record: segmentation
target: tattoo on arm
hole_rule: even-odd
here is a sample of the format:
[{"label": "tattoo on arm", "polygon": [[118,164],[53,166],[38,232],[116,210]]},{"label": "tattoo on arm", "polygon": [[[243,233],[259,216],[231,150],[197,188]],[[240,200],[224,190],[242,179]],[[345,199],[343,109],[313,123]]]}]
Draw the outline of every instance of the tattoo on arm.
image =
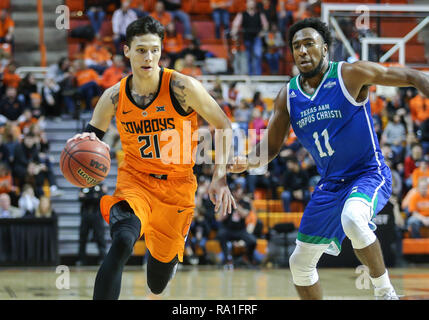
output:
[{"label": "tattoo on arm", "polygon": [[189,112],[193,110],[194,109],[190,106],[187,106],[186,99],[185,87],[183,83],[179,80],[172,80],[171,84],[173,89],[174,94],[176,98],[182,107],[185,111],[185,112]]},{"label": "tattoo on arm", "polygon": [[111,93],[110,97],[111,101],[114,106],[115,112],[115,114],[117,109],[119,98],[119,87],[118,89],[114,88]]}]

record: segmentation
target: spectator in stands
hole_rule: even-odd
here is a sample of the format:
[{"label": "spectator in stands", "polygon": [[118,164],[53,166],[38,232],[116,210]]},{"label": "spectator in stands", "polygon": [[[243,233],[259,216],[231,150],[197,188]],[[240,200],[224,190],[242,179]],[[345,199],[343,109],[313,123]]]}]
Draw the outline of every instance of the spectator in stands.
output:
[{"label": "spectator in stands", "polygon": [[14,156],[15,148],[19,145],[20,141],[20,137],[21,133],[18,126],[17,126],[15,122],[10,121],[5,124],[2,137],[2,144],[4,148],[4,153],[8,158],[7,164],[11,167],[14,162]]},{"label": "spectator in stands", "polygon": [[228,103],[234,107],[237,107],[241,99],[241,96],[239,91],[237,88],[237,82],[231,82],[228,87],[227,100]]},{"label": "spectator in stands", "polygon": [[256,237],[248,232],[246,228],[246,218],[250,212],[251,208],[251,200],[245,196],[243,187],[238,183],[230,188],[233,190],[233,195],[237,204],[237,209],[233,209],[231,214],[225,215],[219,218],[221,224],[217,236],[221,246],[224,259],[223,262],[224,265],[233,265],[232,256],[228,248],[228,242],[242,240],[246,243],[246,256],[248,260],[247,262],[253,264],[254,262],[253,256],[256,246]]},{"label": "spectator in stands", "polygon": [[398,199],[402,196],[402,191],[403,181],[400,174],[396,168],[391,162],[391,161],[385,158],[385,161],[388,167],[390,168],[392,177],[392,195]]},{"label": "spectator in stands", "polygon": [[6,193],[10,195],[11,197],[16,198],[17,189],[13,182],[13,180],[10,167],[9,166],[6,162],[0,162],[0,193]]},{"label": "spectator in stands", "polygon": [[183,74],[194,77],[200,76],[202,75],[202,71],[200,67],[196,65],[195,57],[191,54],[187,54],[183,60],[183,67],[182,67],[180,72]]},{"label": "spectator in stands", "polygon": [[386,103],[384,99],[378,95],[377,94],[376,90],[376,86],[370,86],[369,91],[369,99],[371,106],[371,113],[373,117],[377,122],[381,123],[382,114]]},{"label": "spectator in stands", "polygon": [[58,189],[50,164],[47,157],[40,157],[38,145],[39,139],[37,136],[30,132],[23,137],[23,142],[17,145],[14,151],[14,159],[12,171],[13,176],[17,179],[18,186],[22,189],[23,185],[29,183],[34,186],[35,193],[38,198],[44,194],[43,186],[46,180],[50,187],[50,196],[59,196],[63,194],[62,190]]},{"label": "spectator in stands", "polygon": [[58,61],[58,62],[53,64],[48,67],[47,74],[46,76],[54,80],[56,83],[61,85],[66,79],[71,77],[72,76],[69,70],[70,66],[71,66],[70,61],[67,57],[61,57]]},{"label": "spectator in stands", "polygon": [[45,119],[46,115],[46,111],[42,106],[42,98],[40,94],[38,93],[32,93],[30,96],[32,109],[31,107],[31,109],[32,117],[36,119],[38,121],[36,121],[39,125],[41,128],[45,129],[46,125]]},{"label": "spectator in stands", "polygon": [[60,86],[60,90],[58,93],[59,97],[58,98],[61,104],[64,108],[65,113],[76,116],[76,112],[77,110],[75,102],[75,97],[77,90],[74,86],[73,81],[74,77],[73,75],[73,71],[71,67],[70,61],[67,57],[63,57],[59,59],[58,63],[50,65],[47,72],[46,78],[53,79],[56,85]]},{"label": "spectator in stands", "polygon": [[100,31],[106,14],[106,5],[107,5],[105,0],[85,0],[85,4],[86,14],[87,15],[89,19],[95,35],[100,35]]},{"label": "spectator in stands", "polygon": [[[356,54],[361,52],[361,44],[358,38],[355,26],[354,21],[346,19],[341,19],[338,23],[345,36],[349,41],[351,46]],[[337,34],[336,35],[335,40],[332,47],[332,53],[331,53],[333,61],[342,61],[344,60],[349,62],[353,62],[357,60],[357,57],[352,56],[348,51],[343,43]],[[300,12],[302,12],[303,5],[300,5]]]},{"label": "spectator in stands", "polygon": [[98,84],[100,77],[97,72],[92,69],[86,67],[84,60],[74,60],[74,66],[76,71],[74,76],[76,81],[77,86],[79,95],[85,100],[85,111],[91,111],[93,107],[93,98],[99,97],[101,93],[101,89]]},{"label": "spectator in stands", "polygon": [[232,6],[232,0],[210,0],[210,4],[212,9],[213,9],[212,14],[213,20],[215,24],[215,37],[219,40],[221,37],[221,28],[223,25],[223,34],[227,36],[229,32],[230,16],[228,9]]},{"label": "spectator in stands", "polygon": [[36,122],[37,122],[37,119],[33,117],[31,110],[32,109],[25,109],[22,114],[17,120],[17,122],[21,132],[26,135],[29,131],[30,125],[31,125]]},{"label": "spectator in stands", "polygon": [[416,169],[420,161],[423,160],[423,150],[420,144],[414,144],[411,149],[411,153],[405,157],[404,161],[404,165],[403,176],[405,185],[408,190],[412,187],[412,181],[411,176],[412,172]]},{"label": "spectator in stands", "polygon": [[[33,164],[39,163],[38,154],[35,137],[32,135],[25,135],[22,142],[18,144],[15,148],[14,153],[14,158],[12,171],[13,177],[17,178],[17,184],[20,189],[31,179],[29,170],[30,168],[30,163]],[[39,193],[42,193],[41,189]]]},{"label": "spectator in stands", "polygon": [[165,37],[163,42],[164,52],[166,52],[170,57],[172,61],[172,65],[174,65],[176,61],[180,56],[180,54],[184,48],[184,43],[183,38],[181,34],[177,32],[176,28],[174,23],[169,23],[166,27]]},{"label": "spectator in stands", "polygon": [[402,155],[404,147],[406,140],[406,129],[401,120],[400,114],[396,113],[393,117],[393,121],[389,121],[383,132],[382,137],[382,144],[385,143],[389,145],[392,149],[395,155]]},{"label": "spectator in stands", "polygon": [[237,35],[233,35],[231,32],[231,41],[229,54],[232,66],[233,72],[236,75],[248,75],[248,65],[247,60],[246,49],[243,42],[243,38]]},{"label": "spectator in stands", "polygon": [[[0,134],[1,136],[1,131],[2,131],[5,125],[9,120],[3,115],[0,112]],[[1,158],[0,160],[1,162]]]},{"label": "spectator in stands", "polygon": [[[197,207],[194,212],[194,217],[191,224],[189,231],[190,231],[189,244],[190,251],[191,255],[190,259],[191,261],[200,262],[207,261],[207,256],[206,243],[208,239],[210,232],[210,227],[204,216]],[[202,255],[199,256],[197,255],[198,249],[201,249]]]},{"label": "spectator in stands", "polygon": [[198,63],[202,64],[205,60],[208,56],[209,57],[213,56],[213,54],[207,51],[200,48],[200,42],[197,38],[193,38],[191,42],[181,51],[180,56],[182,58],[183,58],[188,54],[192,54],[195,58]]},{"label": "spectator in stands", "polygon": [[[4,48],[4,44],[0,46],[0,79],[2,79],[3,74],[7,66],[12,62],[11,58],[11,54],[8,50]],[[2,88],[3,81],[1,81],[0,84],[0,96],[2,93],[1,87]]]},{"label": "spectator in stands", "polygon": [[423,149],[423,153],[428,155],[429,151],[429,118],[425,120],[424,120],[420,127],[420,135],[419,139]]},{"label": "spectator in stands", "polygon": [[308,202],[310,200],[311,196],[309,189],[309,179],[308,175],[306,171],[302,169],[296,157],[290,157],[286,163],[287,169],[284,173],[283,178],[283,184],[284,190],[281,195],[283,206],[284,212],[290,212],[291,210],[290,205],[292,201],[296,201],[300,202],[305,206]]},{"label": "spectator in stands", "polygon": [[86,44],[84,51],[84,60],[87,67],[94,69],[97,73],[101,75],[106,69],[112,65],[112,55],[106,46],[105,47],[100,39],[101,38],[96,36],[92,42]]},{"label": "spectator in stands", "polygon": [[222,99],[223,97],[223,93],[222,82],[219,77],[216,77],[215,82],[214,80],[213,86],[210,90],[209,92],[211,96],[215,99]]},{"label": "spectator in stands", "polygon": [[237,122],[242,130],[244,130],[247,136],[247,134],[248,126],[251,119],[251,113],[252,113],[250,108],[249,105],[245,99],[241,99],[241,100],[236,109],[234,109],[234,116],[235,122]]},{"label": "spectator in stands", "polygon": [[253,129],[253,130],[249,132],[249,137],[253,144],[253,140],[256,144],[257,143],[261,140],[263,135],[262,130],[266,129],[267,125],[267,121],[262,118],[262,113],[261,108],[255,107],[253,107],[252,113],[252,117],[249,123],[249,129]]},{"label": "spectator in stands", "polygon": [[278,0],[277,3],[277,9],[278,27],[284,39],[286,38],[287,30],[287,28],[293,20],[293,12],[298,10],[298,6],[297,1],[295,0]]},{"label": "spectator in stands", "polygon": [[267,107],[262,97],[262,95],[260,91],[255,91],[251,103],[251,107],[253,108],[257,108],[262,112],[260,113],[264,113],[265,110],[266,112]]},{"label": "spectator in stands", "polygon": [[237,37],[241,27],[243,31],[243,38],[246,51],[248,67],[248,75],[262,75],[262,58],[263,54],[262,37],[269,27],[268,22],[264,14],[257,11],[256,8],[256,1],[252,0],[248,0],[246,4],[246,11],[237,14],[233,21],[231,33],[232,37]]},{"label": "spectator in stands", "polygon": [[96,242],[97,242],[99,253],[99,264],[103,260],[106,254],[106,248],[104,222],[101,214],[99,205],[101,197],[107,193],[107,187],[102,183],[93,187],[81,189],[79,193],[79,200],[81,203],[81,218],[79,242],[79,246],[78,265],[87,264],[86,247],[90,230],[93,230]]},{"label": "spectator in stands", "polygon": [[131,0],[130,4],[130,8],[136,13],[137,17],[138,18],[142,18],[149,14],[145,11],[144,2],[144,0]]},{"label": "spectator in stands", "polygon": [[154,10],[150,15],[157,20],[164,26],[166,27],[169,23],[174,23],[173,18],[173,17],[169,12],[165,11],[165,6],[163,2],[161,1],[157,1],[154,7]]},{"label": "spectator in stands", "polygon": [[121,44],[125,41],[126,29],[129,24],[137,19],[137,15],[134,11],[130,9],[130,0],[124,0],[121,4],[121,8],[115,10],[112,17],[112,21],[113,39],[116,50],[116,54],[123,54],[122,47],[121,49]]},{"label": "spectator in stands", "polygon": [[6,89],[6,93],[4,98],[0,100],[0,114],[4,115],[7,119],[13,121],[17,120],[22,113],[24,109],[24,107],[22,103],[17,99],[17,89],[13,87],[7,87]]},{"label": "spectator in stands", "polygon": [[263,224],[262,220],[258,218],[257,214],[253,211],[251,209],[249,213],[247,216],[245,221],[246,227],[246,229],[248,233],[253,235],[257,238],[262,238],[264,237],[263,230]]},{"label": "spectator in stands", "polygon": [[424,97],[419,91],[414,97],[409,100],[409,107],[411,116],[413,121],[415,125],[420,126],[423,122],[429,118],[429,98]]},{"label": "spectator in stands", "polygon": [[[204,216],[204,220],[208,223],[210,230],[218,230],[218,222],[215,216],[214,207],[213,203],[210,200],[208,194],[208,190],[210,183],[210,179],[203,175],[198,176],[199,186],[196,193],[196,198],[195,202],[197,207],[200,214]],[[207,173],[212,171],[211,165],[203,165],[203,171],[208,171]]]},{"label": "spectator in stands", "polygon": [[33,93],[37,93],[38,91],[36,79],[32,73],[27,73],[21,80],[18,86],[17,91],[17,96],[21,103],[26,107],[32,107],[30,95]]},{"label": "spectator in stands", "polygon": [[420,228],[423,226],[429,227],[429,204],[428,183],[428,179],[425,177],[418,180],[417,192],[413,193],[410,198],[409,203],[409,211],[411,215],[407,220],[407,226],[410,231],[412,238],[420,238]]},{"label": "spectator in stands", "polygon": [[429,178],[429,155],[424,155],[423,160],[419,162],[418,167],[413,171],[411,175],[412,181],[412,185],[414,188],[418,186],[418,181],[423,177]]},{"label": "spectator in stands", "polygon": [[285,43],[281,34],[278,30],[276,23],[270,23],[270,27],[269,31],[265,36],[264,41],[265,39],[266,50],[264,56],[267,61],[270,71],[270,75],[275,75],[279,74],[279,61],[282,54],[282,50],[285,44]]},{"label": "spectator in stands", "polygon": [[14,44],[14,30],[15,24],[13,20],[9,15],[7,11],[7,9],[0,9],[0,43],[8,43],[12,46],[12,50],[13,52]]},{"label": "spectator in stands", "polygon": [[162,0],[167,11],[170,12],[173,17],[173,19],[175,19],[179,20],[182,24],[184,28],[184,38],[187,39],[192,39],[192,30],[191,23],[189,15],[182,10],[181,11],[182,3],[181,5],[181,0]]},{"label": "spectator in stands", "polygon": [[17,89],[21,80],[21,78],[16,72],[16,65],[14,62],[10,62],[7,67],[4,71],[3,78],[3,82],[6,87],[12,87]]},{"label": "spectator in stands", "polygon": [[[34,135],[36,138],[36,144],[39,151],[39,159],[40,157],[43,162],[43,157],[47,155],[49,152],[49,141],[47,137],[46,132],[42,130],[41,126],[39,121],[35,123],[34,123],[30,126],[29,131],[28,133]],[[50,158],[50,161],[53,162],[53,158]]]},{"label": "spectator in stands", "polygon": [[50,218],[54,216],[55,216],[55,211],[53,210],[50,198],[46,196],[41,196],[39,200],[39,205],[36,210],[35,215],[36,218]]},{"label": "spectator in stands", "polygon": [[33,188],[30,184],[25,184],[23,187],[21,195],[18,202],[19,206],[20,209],[24,217],[34,217],[40,201],[35,195]]},{"label": "spectator in stands", "polygon": [[124,59],[122,55],[115,55],[113,58],[113,64],[109,68],[105,70],[100,81],[100,86],[104,89],[106,89],[112,86],[121,80],[121,79],[127,75]]},{"label": "spectator in stands", "polygon": [[40,108],[43,114],[48,118],[57,117],[61,116],[62,112],[61,103],[60,99],[61,99],[60,93],[61,87],[55,82],[53,78],[46,77],[44,81],[43,85],[41,89],[41,104]]},{"label": "spectator in stands", "polygon": [[20,209],[11,205],[11,200],[10,196],[6,193],[1,193],[0,196],[0,218],[18,218],[22,217],[22,214]]}]

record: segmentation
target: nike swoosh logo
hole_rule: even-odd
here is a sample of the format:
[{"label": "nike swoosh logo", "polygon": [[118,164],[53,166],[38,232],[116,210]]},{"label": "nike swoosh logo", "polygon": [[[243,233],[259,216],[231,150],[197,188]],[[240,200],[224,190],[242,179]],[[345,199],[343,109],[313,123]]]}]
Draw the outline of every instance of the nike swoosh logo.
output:
[{"label": "nike swoosh logo", "polygon": [[184,212],[186,209],[182,209],[184,210],[179,210],[176,212],[180,213]]},{"label": "nike swoosh logo", "polygon": [[124,111],[123,109],[122,114],[126,114],[131,112],[134,110]]}]

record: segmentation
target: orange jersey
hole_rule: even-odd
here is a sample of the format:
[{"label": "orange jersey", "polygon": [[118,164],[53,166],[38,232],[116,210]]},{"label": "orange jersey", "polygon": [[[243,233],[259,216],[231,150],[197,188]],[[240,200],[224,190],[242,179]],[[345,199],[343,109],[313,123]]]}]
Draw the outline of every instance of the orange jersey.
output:
[{"label": "orange jersey", "polygon": [[84,52],[84,59],[89,59],[97,63],[101,63],[110,61],[112,59],[112,55],[111,54],[107,48],[98,43],[93,43],[86,46]]},{"label": "orange jersey", "polygon": [[177,33],[175,37],[169,37],[166,35],[163,42],[164,50],[167,53],[178,53],[184,49],[184,47],[183,38],[181,34]]},{"label": "orange jersey", "polygon": [[412,212],[417,212],[422,215],[425,216],[429,216],[429,193],[424,196],[419,193],[421,192],[416,192],[410,197],[409,204],[409,211]]},{"label": "orange jersey", "polygon": [[[192,219],[195,206],[195,194],[197,187],[197,182],[192,169],[194,162],[194,154],[198,140],[198,134],[192,139],[197,130],[197,115],[195,111],[186,114],[172,95],[170,87],[170,81],[174,70],[163,68],[161,72],[159,89],[153,101],[143,108],[136,105],[131,95],[130,84],[133,75],[123,78],[120,83],[118,107],[116,111],[116,123],[121,140],[125,156],[118,170],[117,184],[113,196],[107,195],[103,196],[100,203],[101,213],[106,222],[110,223],[110,211],[112,206],[122,200],[126,200],[141,223],[140,237],[144,234],[147,247],[153,257],[162,262],[170,262],[177,254],[179,261],[183,261],[184,246]],[[170,158],[170,153],[179,153],[179,161],[174,161],[174,155]],[[163,179],[152,175],[166,175]]]},{"label": "orange jersey", "polygon": [[278,12],[281,11],[281,4],[283,4],[283,8],[288,11],[294,11],[298,10],[298,5],[295,0],[279,0],[277,4],[277,10]]},{"label": "orange jersey", "polygon": [[78,86],[79,87],[83,85],[92,81],[94,81],[98,83],[100,77],[99,76],[95,70],[91,69],[88,68],[83,70],[77,71],[75,75],[77,84]]},{"label": "orange jersey", "polygon": [[13,20],[8,16],[4,19],[6,20],[0,20],[0,38],[5,37],[9,31],[10,28],[15,26],[15,24]]},{"label": "orange jersey", "polygon": [[21,80],[21,78],[18,74],[14,73],[10,73],[6,68],[3,75],[3,82],[7,88],[8,87],[18,88],[18,86]]},{"label": "orange jersey", "polygon": [[112,66],[105,70],[99,83],[105,89],[106,89],[114,85],[120,81],[124,76],[124,69],[122,68],[117,67],[113,65],[114,66]]},{"label": "orange jersey", "polygon": [[149,15],[151,16],[155,19],[159,21],[161,24],[165,26],[172,22],[173,22],[173,18],[171,14],[168,12],[163,12],[162,16],[161,14],[160,16],[157,12],[153,12]]},{"label": "orange jersey", "polygon": [[131,75],[121,80],[120,86],[118,107],[116,113],[116,123],[120,136],[123,150],[125,155],[124,162],[138,171],[155,174],[166,174],[171,177],[186,176],[192,171],[198,141],[197,120],[197,115],[194,111],[186,115],[171,93],[170,80],[174,70],[163,68],[161,72],[160,87],[154,100],[143,109],[134,103],[130,90]]}]

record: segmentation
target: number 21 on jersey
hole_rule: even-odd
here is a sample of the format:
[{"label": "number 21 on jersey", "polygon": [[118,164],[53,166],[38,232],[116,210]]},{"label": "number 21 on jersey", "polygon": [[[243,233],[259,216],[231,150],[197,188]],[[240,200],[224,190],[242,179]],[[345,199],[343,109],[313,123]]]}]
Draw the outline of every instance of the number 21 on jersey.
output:
[{"label": "number 21 on jersey", "polygon": [[313,134],[313,137],[315,141],[316,146],[319,152],[320,158],[326,157],[327,156],[331,156],[333,155],[335,151],[332,148],[329,142],[329,135],[327,129],[324,129],[321,134],[323,136],[324,140],[325,148],[327,152],[327,154],[322,148],[322,146],[319,140],[319,135],[317,131],[316,130]]}]

